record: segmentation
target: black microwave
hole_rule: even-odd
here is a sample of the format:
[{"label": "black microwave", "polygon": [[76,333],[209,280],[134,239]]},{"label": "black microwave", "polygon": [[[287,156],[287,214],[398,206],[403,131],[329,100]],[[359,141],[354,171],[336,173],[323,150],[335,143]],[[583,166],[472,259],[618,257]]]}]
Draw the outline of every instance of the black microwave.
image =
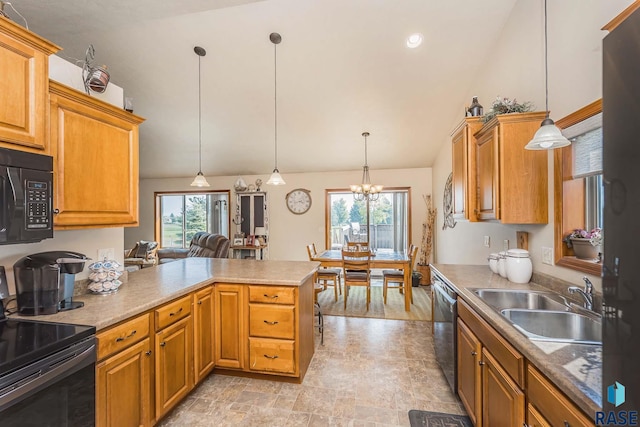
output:
[{"label": "black microwave", "polygon": [[44,155],[0,148],[0,245],[7,244],[30,243],[53,237],[53,157]]}]

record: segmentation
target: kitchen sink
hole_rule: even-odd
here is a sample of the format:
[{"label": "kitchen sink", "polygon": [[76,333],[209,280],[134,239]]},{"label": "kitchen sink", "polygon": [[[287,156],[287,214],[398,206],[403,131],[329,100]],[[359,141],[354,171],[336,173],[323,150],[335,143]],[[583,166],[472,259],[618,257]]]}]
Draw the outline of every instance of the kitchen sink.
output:
[{"label": "kitchen sink", "polygon": [[602,345],[601,321],[594,316],[589,316],[574,312],[542,310],[512,309],[504,309],[499,311],[519,330],[530,339],[544,341]]},{"label": "kitchen sink", "polygon": [[527,290],[499,289],[477,289],[473,291],[485,302],[494,308],[499,310],[504,309],[519,309],[563,311],[570,309],[563,298],[550,293]]}]

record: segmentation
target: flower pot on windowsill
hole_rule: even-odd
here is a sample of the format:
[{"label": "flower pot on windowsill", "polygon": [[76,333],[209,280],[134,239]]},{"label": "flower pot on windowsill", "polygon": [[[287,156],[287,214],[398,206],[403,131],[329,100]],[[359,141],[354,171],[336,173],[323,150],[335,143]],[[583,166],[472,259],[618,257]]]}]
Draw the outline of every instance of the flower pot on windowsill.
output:
[{"label": "flower pot on windowsill", "polygon": [[584,238],[571,238],[571,244],[575,255],[577,259],[592,260],[598,258],[599,246],[595,246],[591,244],[590,239]]}]

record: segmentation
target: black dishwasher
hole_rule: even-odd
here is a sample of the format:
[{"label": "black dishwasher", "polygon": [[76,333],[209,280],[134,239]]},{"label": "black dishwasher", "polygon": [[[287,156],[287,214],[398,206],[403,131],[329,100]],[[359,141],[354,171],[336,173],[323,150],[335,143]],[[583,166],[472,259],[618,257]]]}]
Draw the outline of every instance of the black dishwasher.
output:
[{"label": "black dishwasher", "polygon": [[457,393],[457,312],[456,301],[457,295],[454,290],[443,281],[439,277],[435,276],[433,285],[434,295],[434,311],[433,315],[434,343],[436,358],[448,382],[454,393]]}]

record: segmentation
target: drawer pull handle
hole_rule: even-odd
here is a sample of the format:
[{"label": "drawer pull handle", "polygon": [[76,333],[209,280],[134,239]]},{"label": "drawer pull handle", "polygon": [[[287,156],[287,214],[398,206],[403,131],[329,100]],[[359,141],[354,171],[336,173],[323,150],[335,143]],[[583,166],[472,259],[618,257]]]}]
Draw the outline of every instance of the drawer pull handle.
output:
[{"label": "drawer pull handle", "polygon": [[278,358],[278,355],[268,356],[270,355],[264,354],[265,359],[266,358],[271,359],[273,360]]},{"label": "drawer pull handle", "polygon": [[263,322],[269,325],[275,325],[279,323],[278,321],[270,321],[264,320]]},{"label": "drawer pull handle", "polygon": [[166,344],[166,342],[161,342],[159,345],[162,347],[164,347]]},{"label": "drawer pull handle", "polygon": [[120,342],[132,337],[137,333],[137,330],[133,330],[130,334],[124,337],[120,337],[116,338],[115,342]]},{"label": "drawer pull handle", "polygon": [[268,294],[264,294],[265,299],[266,298],[277,299],[278,297],[278,295],[270,296]]},{"label": "drawer pull handle", "polygon": [[146,355],[149,356],[153,353],[149,350],[150,351],[145,352]]},{"label": "drawer pull handle", "polygon": [[174,316],[180,313],[181,311],[182,313],[183,308],[181,307],[178,311],[174,312],[170,312],[169,314],[170,318],[172,316]]}]

